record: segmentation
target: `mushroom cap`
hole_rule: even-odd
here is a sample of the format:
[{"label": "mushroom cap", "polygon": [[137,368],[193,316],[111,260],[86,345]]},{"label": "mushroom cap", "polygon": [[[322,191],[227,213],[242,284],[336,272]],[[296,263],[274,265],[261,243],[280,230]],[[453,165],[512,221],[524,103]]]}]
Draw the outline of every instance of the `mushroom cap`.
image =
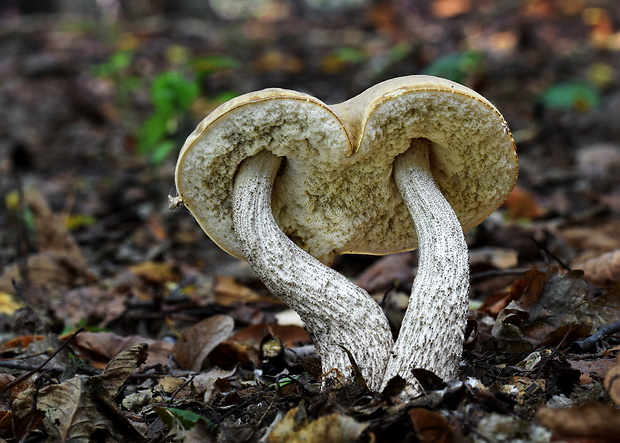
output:
[{"label": "mushroom cap", "polygon": [[266,149],[285,159],[274,184],[272,210],[277,223],[296,244],[324,263],[330,263],[335,254],[357,253],[381,255],[415,249],[418,242],[411,217],[394,183],[391,170],[394,158],[408,149],[413,138],[424,138],[430,141],[430,162],[433,176],[438,186],[455,211],[464,230],[474,227],[502,204],[516,182],[518,166],[514,141],[505,119],[488,100],[465,86],[438,77],[415,75],[397,78],[377,84],[350,100],[331,106],[309,95],[293,91],[273,88],[242,95],[220,106],[202,121],[187,139],[179,155],[175,176],[179,198],[214,242],[233,256],[243,257],[233,226],[231,201],[235,174],[239,164],[246,158]]}]

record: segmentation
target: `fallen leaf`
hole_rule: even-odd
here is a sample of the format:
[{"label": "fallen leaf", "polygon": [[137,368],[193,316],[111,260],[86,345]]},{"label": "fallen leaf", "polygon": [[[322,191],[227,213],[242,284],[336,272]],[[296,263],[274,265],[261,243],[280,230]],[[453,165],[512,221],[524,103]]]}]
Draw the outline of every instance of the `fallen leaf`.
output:
[{"label": "fallen leaf", "polygon": [[66,327],[73,327],[81,322],[85,322],[90,325],[96,325],[100,327],[104,327],[114,320],[120,317],[126,310],[126,305],[129,294],[125,293],[121,293],[94,285],[89,286],[83,286],[66,292],[63,297],[56,297],[51,302],[51,307],[55,312],[57,317],[63,320]]},{"label": "fallen leaf", "polygon": [[448,421],[445,417],[438,413],[422,408],[414,408],[408,411],[408,414],[413,426],[416,436],[421,443],[451,443],[457,441],[457,433],[453,426]]},{"label": "fallen leaf", "polygon": [[266,441],[270,443],[313,442],[333,442],[333,443],[357,441],[369,425],[360,423],[351,417],[336,413],[323,416],[311,421],[308,419],[306,410],[303,404],[288,411],[284,417],[273,429],[267,437]]},{"label": "fallen leaf", "polygon": [[537,219],[544,215],[544,210],[536,201],[535,197],[529,192],[523,188],[517,185],[505,201],[504,205],[508,210],[509,216],[513,219],[523,218],[526,219]]},{"label": "fallen leaf", "polygon": [[561,229],[559,232],[560,237],[567,242],[574,248],[578,250],[589,250],[598,251],[599,253],[610,252],[616,249],[620,249],[620,220],[613,219],[594,226],[571,226]]},{"label": "fallen leaf", "polygon": [[620,410],[613,408],[610,404],[588,402],[582,405],[566,409],[555,409],[544,407],[538,410],[536,417],[541,424],[546,427],[565,437],[574,437],[604,439],[602,441],[618,441],[620,438]]},{"label": "fallen leaf", "polygon": [[105,432],[114,428],[114,424],[97,410],[97,406],[93,399],[88,376],[76,376],[62,383],[45,387],[38,392],[36,403],[36,408],[44,414],[43,423],[50,437],[58,441],[92,441],[93,434],[98,431]]},{"label": "fallen leaf", "polygon": [[[56,252],[44,252],[32,255],[26,257],[25,268],[27,271],[27,282],[30,286],[39,287],[44,287],[50,289],[70,289],[97,281],[97,277],[89,270],[81,260],[76,260],[74,256]],[[13,282],[24,282],[22,270],[18,264],[13,264],[6,267],[0,277],[0,291],[11,294],[15,294]]]},{"label": "fallen leaf", "polygon": [[140,343],[122,351],[118,354],[107,364],[102,373],[97,377],[101,380],[104,387],[112,397],[116,396],[120,389],[129,377],[138,367],[146,362],[148,354],[148,345],[145,343]]},{"label": "fallen leaf", "polygon": [[17,301],[12,294],[5,292],[0,291],[0,314],[5,314],[10,316],[18,309],[24,307],[23,303]]},{"label": "fallen leaf", "polygon": [[215,365],[227,367],[240,363],[242,364],[250,362],[259,363],[260,344],[265,336],[270,335],[281,340],[285,347],[295,347],[301,344],[308,344],[312,342],[307,332],[303,327],[295,325],[283,325],[272,323],[251,325],[242,329],[231,336],[217,347],[211,355],[211,360]]},{"label": "fallen leaf", "polygon": [[130,267],[129,270],[143,279],[150,283],[157,284],[163,284],[172,281],[176,281],[178,278],[177,274],[173,268],[167,263],[149,262],[144,262]]},{"label": "fallen leaf", "polygon": [[518,264],[518,253],[516,250],[508,248],[492,247],[481,247],[470,250],[469,257],[471,267],[483,266],[484,265],[489,266],[495,269],[508,269],[514,267]]},{"label": "fallen leaf", "polygon": [[272,301],[276,297],[264,297],[259,294],[248,287],[238,283],[233,278],[226,276],[216,276],[214,283],[214,293],[218,304],[225,306],[230,306],[237,303],[248,303],[266,300]]},{"label": "fallen leaf", "polygon": [[96,367],[105,367],[111,359],[122,351],[136,345],[144,343],[149,344],[149,351],[146,365],[153,365],[158,364],[167,365],[173,350],[173,344],[167,341],[157,340],[139,336],[122,336],[108,332],[83,332],[74,339],[71,344],[72,348],[83,358],[90,361]]},{"label": "fallen leaf", "polygon": [[192,326],[182,333],[174,346],[174,357],[181,367],[189,369],[196,372],[200,371],[206,359],[213,349],[225,340],[232,334],[234,327],[234,321],[231,316],[221,315],[215,315],[204,320]]},{"label": "fallen leaf", "polygon": [[410,286],[413,279],[412,260],[412,254],[408,252],[404,253],[392,254],[383,257],[379,259],[361,273],[353,283],[371,293],[386,290],[396,282],[404,283],[405,286]]},{"label": "fallen leaf", "polygon": [[491,334],[497,338],[502,349],[518,352],[527,350],[533,347],[556,345],[564,340],[568,341],[584,337],[591,333],[595,324],[585,299],[587,287],[580,271],[573,271],[562,275],[556,268],[549,268],[546,273],[534,270],[524,273],[527,285],[520,298],[507,305],[498,315]]},{"label": "fallen leaf", "polygon": [[585,280],[596,286],[602,287],[608,285],[611,280],[620,280],[620,250],[615,250],[598,256],[581,263],[576,264],[572,267],[575,269],[579,269],[583,271]]},{"label": "fallen leaf", "polygon": [[605,377],[604,381],[604,385],[610,397],[616,405],[620,405],[620,354],[618,354],[617,360],[615,365],[610,368]]},{"label": "fallen leaf", "polygon": [[603,324],[612,323],[616,321],[620,318],[620,282],[612,282],[607,289],[604,294],[596,298],[588,303],[588,310],[600,318],[597,323],[597,327]]},{"label": "fallen leaf", "polygon": [[214,396],[216,389],[216,382],[221,379],[225,379],[234,375],[237,369],[236,367],[230,370],[215,368],[207,372],[201,372],[194,377],[193,382],[195,388],[198,394],[203,393],[203,402],[208,405]]}]

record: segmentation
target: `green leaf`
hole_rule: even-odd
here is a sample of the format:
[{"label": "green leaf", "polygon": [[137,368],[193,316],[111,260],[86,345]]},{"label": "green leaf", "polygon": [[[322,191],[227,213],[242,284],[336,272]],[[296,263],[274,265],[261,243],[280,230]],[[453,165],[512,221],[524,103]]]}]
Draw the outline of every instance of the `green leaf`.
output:
[{"label": "green leaf", "polygon": [[358,63],[364,63],[368,58],[366,54],[362,49],[349,47],[342,47],[334,50],[333,55],[343,62]]},{"label": "green leaf", "polygon": [[119,51],[111,55],[107,61],[93,67],[93,75],[100,77],[110,77],[121,72],[130,65],[133,59],[133,52],[126,50],[122,51]]},{"label": "green leaf", "polygon": [[439,58],[425,68],[422,72],[423,74],[443,77],[453,81],[462,83],[465,79],[467,75],[478,71],[482,68],[483,58],[479,52],[473,51],[469,51],[461,53],[447,55]]},{"label": "green leaf", "polygon": [[171,140],[164,140],[153,147],[149,154],[150,159],[153,164],[158,165],[162,163],[177,144]]},{"label": "green leaf", "polygon": [[576,81],[552,85],[541,94],[541,100],[543,104],[551,108],[569,110],[588,111],[599,107],[602,100],[600,90],[594,86],[586,83]]},{"label": "green leaf", "polygon": [[202,420],[209,424],[209,421],[202,416],[193,412],[175,408],[155,407],[154,410],[168,427],[172,429],[174,427],[175,421],[178,421],[185,430],[191,430],[198,422]]},{"label": "green leaf", "polygon": [[138,152],[143,155],[147,155],[152,150],[154,145],[163,139],[164,139],[167,134],[167,127],[169,116],[162,113],[155,113],[146,120],[138,132]]}]

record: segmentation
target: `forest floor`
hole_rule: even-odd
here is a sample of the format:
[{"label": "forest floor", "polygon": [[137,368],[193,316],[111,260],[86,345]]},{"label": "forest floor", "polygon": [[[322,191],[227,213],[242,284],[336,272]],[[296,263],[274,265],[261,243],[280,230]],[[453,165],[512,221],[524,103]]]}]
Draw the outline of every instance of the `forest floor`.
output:
[{"label": "forest floor", "polygon": [[[154,15],[109,22],[66,16],[13,18],[0,25],[0,193],[3,197],[0,232],[0,437],[6,440],[147,441],[548,441],[599,442],[620,440],[620,365],[620,287],[612,281],[620,274],[620,13],[613,0],[591,6],[587,1],[480,2],[437,0],[406,7],[407,2],[379,3],[362,10],[330,13],[276,8],[240,22]],[[517,142],[520,170],[519,183],[503,207],[467,234],[471,267],[471,298],[467,341],[457,380],[447,385],[428,379],[423,396],[406,399],[391,392],[375,395],[352,383],[320,390],[320,365],[307,333],[283,303],[270,294],[245,263],[226,254],[208,239],[187,211],[168,211],[168,194],[174,194],[174,167],[178,151],[197,122],[230,96],[273,86],[308,92],[327,103],[340,102],[387,78],[418,73],[444,76],[472,87],[493,102],[506,118]],[[402,316],[417,264],[416,251],[385,257],[342,255],[333,266],[384,304],[390,318]],[[276,345],[275,357],[266,356],[266,345]]]}]

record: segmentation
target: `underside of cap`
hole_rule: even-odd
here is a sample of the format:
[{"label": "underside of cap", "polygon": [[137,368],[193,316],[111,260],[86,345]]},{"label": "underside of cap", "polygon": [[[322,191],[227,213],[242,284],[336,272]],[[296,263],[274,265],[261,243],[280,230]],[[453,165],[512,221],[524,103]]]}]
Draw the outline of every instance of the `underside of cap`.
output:
[{"label": "underside of cap", "polygon": [[265,149],[285,159],[274,185],[272,208],[275,219],[286,234],[302,248],[323,262],[329,263],[335,254],[351,253],[384,254],[414,249],[418,246],[411,218],[394,184],[392,166],[395,157],[408,149],[413,138],[425,138],[431,141],[430,155],[434,178],[455,211],[465,231],[477,225],[502,203],[513,187],[517,177],[517,163],[514,142],[503,117],[485,98],[461,85],[429,76],[409,76],[384,82],[339,105],[327,106],[317,99],[294,91],[270,89],[241,96],[217,109],[203,121],[185,143],[177,162],[176,183],[180,198],[209,236],[222,248],[233,255],[242,256],[232,224],[231,195],[236,171],[242,160]]}]

